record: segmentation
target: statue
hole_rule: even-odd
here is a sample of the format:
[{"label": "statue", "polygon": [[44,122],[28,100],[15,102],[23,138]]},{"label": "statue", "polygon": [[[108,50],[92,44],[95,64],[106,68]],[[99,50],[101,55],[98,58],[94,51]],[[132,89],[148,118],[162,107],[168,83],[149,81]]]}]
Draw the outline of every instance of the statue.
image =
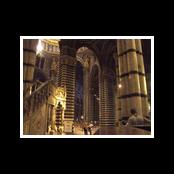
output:
[{"label": "statue", "polygon": [[56,126],[57,126],[60,133],[62,134],[63,132],[63,108],[61,103],[59,101],[57,108],[56,121]]},{"label": "statue", "polygon": [[51,125],[49,125],[48,128],[48,134],[50,134],[50,133],[52,129],[51,130]]}]

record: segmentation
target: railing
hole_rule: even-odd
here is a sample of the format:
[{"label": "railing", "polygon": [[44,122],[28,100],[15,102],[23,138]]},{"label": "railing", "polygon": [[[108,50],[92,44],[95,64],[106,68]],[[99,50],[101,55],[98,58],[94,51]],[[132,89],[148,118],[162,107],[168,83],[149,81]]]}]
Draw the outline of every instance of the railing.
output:
[{"label": "railing", "polygon": [[26,119],[31,116],[34,111],[39,108],[39,107],[42,103],[47,101],[48,97],[51,95],[50,84],[51,86],[51,81],[48,81],[42,84],[30,95],[24,98],[24,119]]},{"label": "railing", "polygon": [[55,127],[55,117],[56,113],[55,113],[57,105],[59,101],[62,102],[64,108],[65,108],[66,102],[66,95],[65,88],[60,87],[56,87],[52,80],[50,80],[44,83],[39,83],[39,85],[35,91],[28,96],[24,98],[24,115],[23,120],[24,130],[24,134],[34,134],[32,135],[41,134],[45,134],[49,133],[49,128],[53,129],[54,131]]}]

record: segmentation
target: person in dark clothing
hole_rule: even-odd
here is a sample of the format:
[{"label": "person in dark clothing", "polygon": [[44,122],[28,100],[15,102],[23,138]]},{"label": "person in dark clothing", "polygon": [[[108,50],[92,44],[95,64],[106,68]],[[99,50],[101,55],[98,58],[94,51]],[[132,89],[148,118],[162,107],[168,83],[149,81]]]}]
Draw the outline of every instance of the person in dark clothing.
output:
[{"label": "person in dark clothing", "polygon": [[93,125],[92,122],[91,122],[88,127],[88,132],[89,130],[90,135],[92,135],[92,129]]},{"label": "person in dark clothing", "polygon": [[131,109],[131,116],[130,116],[126,125],[127,126],[138,126],[136,125],[140,126],[138,125],[143,125],[144,123],[143,117],[136,113],[138,112],[134,109]]},{"label": "person in dark clothing", "polygon": [[88,132],[89,130],[90,135],[92,135],[92,128],[90,127],[88,127]]},{"label": "person in dark clothing", "polygon": [[86,127],[84,127],[84,134],[87,135],[88,135],[88,131]]}]

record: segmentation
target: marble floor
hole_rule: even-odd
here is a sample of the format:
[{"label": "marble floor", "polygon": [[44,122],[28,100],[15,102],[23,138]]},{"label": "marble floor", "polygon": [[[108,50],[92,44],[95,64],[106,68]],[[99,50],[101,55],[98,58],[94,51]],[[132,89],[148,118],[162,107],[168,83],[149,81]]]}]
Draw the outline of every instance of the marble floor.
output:
[{"label": "marble floor", "polygon": [[113,126],[109,127],[108,126],[106,127],[100,127],[95,133],[95,135],[150,135],[151,133],[152,132],[148,131],[142,129],[131,127],[125,127],[127,126],[121,127],[111,127]]}]

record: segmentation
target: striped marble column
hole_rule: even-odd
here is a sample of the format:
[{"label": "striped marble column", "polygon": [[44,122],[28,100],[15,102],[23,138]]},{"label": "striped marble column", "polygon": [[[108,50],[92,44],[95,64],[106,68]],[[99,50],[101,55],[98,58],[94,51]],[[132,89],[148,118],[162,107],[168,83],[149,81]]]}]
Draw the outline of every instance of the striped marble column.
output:
[{"label": "striped marble column", "polygon": [[24,39],[23,42],[23,85],[24,97],[25,97],[31,94],[31,90],[33,81],[34,72],[36,59],[36,48],[38,41],[37,39],[33,40],[35,39]]},{"label": "striped marble column", "polygon": [[120,81],[119,74],[118,65],[118,61],[117,63],[118,59],[116,58],[115,57],[115,62],[117,62],[116,65],[116,83],[114,91],[115,91],[115,106],[116,112],[115,110],[116,124],[118,125],[120,119],[121,111],[121,103],[119,98],[120,94]]},{"label": "striped marble column", "polygon": [[114,126],[115,124],[115,94],[114,89],[113,78],[109,73],[109,72],[104,70],[102,77],[103,81],[102,79],[101,89],[102,93],[101,100],[101,104],[102,110],[100,118],[100,126]]},{"label": "striped marble column", "polygon": [[129,92],[128,75],[129,75],[128,70],[128,65],[126,53],[125,55],[124,53],[126,49],[125,46],[125,40],[117,40],[117,44],[118,58],[118,62],[119,76],[118,96],[119,94],[118,99],[120,104],[119,108],[120,112],[120,119],[127,119],[129,117],[130,113],[130,103]]},{"label": "striped marble column", "polygon": [[95,101],[93,89],[91,86],[89,89],[89,95],[88,100],[89,98],[88,103],[88,120],[87,118],[88,122],[95,120],[94,119],[94,99]]},{"label": "striped marble column", "polygon": [[104,114],[105,105],[104,98],[104,81],[102,77],[102,75],[100,75],[99,78],[99,100],[100,98],[99,103],[99,122],[101,125],[100,121],[101,123],[100,119],[101,121]]},{"label": "striped marble column", "polygon": [[66,105],[65,116],[64,114],[65,121],[70,121],[70,122],[74,120],[74,107],[75,89],[75,68],[76,62],[75,58],[67,55],[62,55],[60,58],[60,83],[62,87],[66,87],[67,96],[66,99]]},{"label": "striped marble column", "polygon": [[140,82],[139,77],[137,53],[135,42],[135,40],[133,39],[127,39],[129,40],[125,40],[126,44],[126,52],[128,64],[128,76],[129,90],[130,104],[130,108],[135,108],[137,112],[140,116],[142,116],[142,112],[141,95]]},{"label": "striped marble column", "polygon": [[[89,74],[89,83],[88,81],[89,89],[88,106],[88,121],[98,121],[99,117],[99,89],[100,91],[99,83],[100,79],[99,78],[99,67],[98,69],[97,65],[92,65],[91,72]],[[97,76],[96,74],[97,72]]]},{"label": "striped marble column", "polygon": [[87,110],[89,110],[88,106],[89,102],[89,71],[88,67],[83,67],[83,115],[85,119],[85,120],[89,121],[89,114],[88,116],[89,111]]},{"label": "striped marble column", "polygon": [[142,110],[142,114],[144,117],[149,115],[148,100],[147,90],[147,86],[145,72],[144,63],[142,50],[142,46],[140,38],[135,40],[137,53],[138,67],[139,76],[140,86],[141,94]]},{"label": "striped marble column", "polygon": [[135,108],[138,114],[141,115],[142,115],[141,93],[139,75],[138,66],[137,53],[135,41],[134,39],[127,39],[125,40],[119,40],[118,43],[118,49],[119,59],[122,59],[119,64],[120,68],[120,75],[122,86],[122,90],[120,98],[123,100],[122,103],[122,114],[126,114],[126,118],[128,116],[130,116],[130,110],[131,108]]},{"label": "striped marble column", "polygon": [[57,79],[56,82],[57,80],[56,85],[59,86],[60,86],[60,55],[58,55],[57,58],[57,62],[56,66],[57,64],[56,70],[57,68],[56,79]]}]

